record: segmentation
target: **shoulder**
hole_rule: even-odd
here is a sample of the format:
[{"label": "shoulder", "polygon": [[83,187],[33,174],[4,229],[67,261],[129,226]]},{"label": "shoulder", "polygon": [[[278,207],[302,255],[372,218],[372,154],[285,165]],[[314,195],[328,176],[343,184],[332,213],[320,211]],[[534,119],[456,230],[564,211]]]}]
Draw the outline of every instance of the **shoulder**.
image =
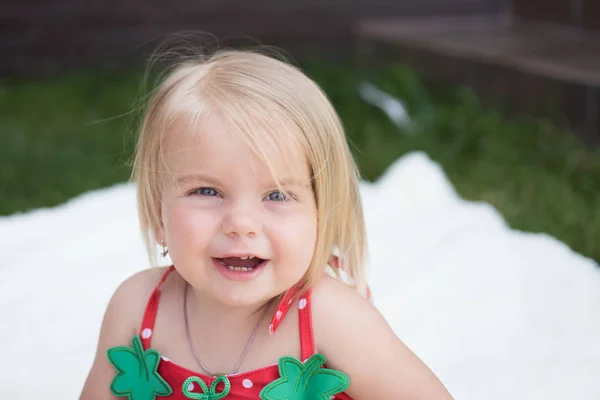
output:
[{"label": "shoulder", "polygon": [[105,318],[114,316],[124,324],[129,326],[134,329],[140,326],[147,303],[150,296],[168,269],[161,266],[161,268],[152,268],[141,271],[131,276],[121,283],[115,291],[108,305]]},{"label": "shoulder", "polygon": [[350,332],[350,335],[342,335],[345,337],[358,339],[368,333],[383,334],[395,340],[395,335],[379,311],[375,308],[371,302],[359,294],[351,287],[335,278],[325,274],[317,285],[313,288],[311,298],[313,325],[316,345],[323,344],[326,348],[330,341],[338,341],[340,334],[333,340],[331,332]]},{"label": "shoulder", "polygon": [[144,313],[149,297],[166,271],[166,268],[153,268],[136,273],[121,283],[112,296],[106,309],[100,331],[95,358],[82,392],[81,399],[102,398],[113,398],[109,392],[110,383],[114,374],[114,369],[109,363],[105,352],[110,348],[117,346],[131,346],[131,340],[140,328]]},{"label": "shoulder", "polygon": [[[136,273],[124,280],[116,289],[111,299],[111,302],[124,300],[128,302],[132,301],[136,304],[141,303],[146,303],[150,295],[167,271],[169,267],[159,267],[155,268],[149,268]],[[135,301],[137,299],[140,301]]]},{"label": "shoulder", "polygon": [[316,349],[326,357],[328,367],[345,372],[350,378],[350,385],[346,393],[356,399],[411,399],[415,398],[430,399],[452,399],[442,384],[417,356],[402,343],[383,316],[373,304],[344,283],[332,277],[325,276],[313,289],[311,301],[313,320],[313,327]]}]

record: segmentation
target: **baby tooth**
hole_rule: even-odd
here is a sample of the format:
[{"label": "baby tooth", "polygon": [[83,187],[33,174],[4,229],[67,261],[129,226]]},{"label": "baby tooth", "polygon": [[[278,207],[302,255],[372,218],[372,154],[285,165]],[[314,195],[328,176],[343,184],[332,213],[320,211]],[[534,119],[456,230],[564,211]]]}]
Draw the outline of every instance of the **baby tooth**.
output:
[{"label": "baby tooth", "polygon": [[242,272],[247,272],[252,270],[252,268],[244,267],[226,266],[227,268],[228,269],[232,271]]},{"label": "baby tooth", "polygon": [[246,257],[239,257],[243,260],[249,259],[248,258],[248,256],[244,256]]}]

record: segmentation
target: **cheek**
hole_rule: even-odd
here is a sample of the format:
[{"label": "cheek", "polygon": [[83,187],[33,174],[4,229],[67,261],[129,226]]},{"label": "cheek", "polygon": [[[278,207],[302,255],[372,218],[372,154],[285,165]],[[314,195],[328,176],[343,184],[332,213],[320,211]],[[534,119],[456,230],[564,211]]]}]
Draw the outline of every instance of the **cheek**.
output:
[{"label": "cheek", "polygon": [[165,209],[163,218],[166,237],[169,245],[174,248],[187,247],[191,243],[197,243],[205,241],[209,237],[208,233],[214,223],[214,213],[208,213],[204,210],[197,210],[184,201],[171,204]]},{"label": "cheek", "polygon": [[276,230],[274,233],[277,239],[275,241],[280,251],[285,252],[279,256],[288,256],[294,258],[294,262],[299,261],[308,264],[312,258],[316,241],[317,224],[315,216],[309,215],[300,215],[289,218],[285,221],[276,225]]}]

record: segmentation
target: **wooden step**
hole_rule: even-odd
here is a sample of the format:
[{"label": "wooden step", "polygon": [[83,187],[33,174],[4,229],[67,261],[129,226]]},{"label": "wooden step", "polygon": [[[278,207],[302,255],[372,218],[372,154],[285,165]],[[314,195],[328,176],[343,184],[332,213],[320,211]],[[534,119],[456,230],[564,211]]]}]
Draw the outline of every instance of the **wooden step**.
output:
[{"label": "wooden step", "polygon": [[417,69],[430,84],[469,85],[479,92],[484,99],[513,104],[517,111],[553,117],[562,112],[575,130],[582,133],[587,140],[596,141],[600,139],[600,32],[584,31],[580,29],[535,22],[519,22],[506,15],[476,17],[448,17],[362,20],[358,27],[362,59],[403,61]]}]

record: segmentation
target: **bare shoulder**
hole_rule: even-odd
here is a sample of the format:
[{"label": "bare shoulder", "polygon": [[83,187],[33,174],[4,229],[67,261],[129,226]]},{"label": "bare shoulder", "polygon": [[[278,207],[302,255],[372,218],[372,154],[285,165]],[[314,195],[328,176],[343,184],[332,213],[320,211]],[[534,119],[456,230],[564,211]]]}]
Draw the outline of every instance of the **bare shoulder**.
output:
[{"label": "bare shoulder", "polygon": [[369,302],[361,296],[354,290],[346,284],[324,273],[322,278],[312,290],[311,301],[313,316],[313,320],[317,319],[324,323],[330,322],[330,317],[339,318],[342,320],[351,319],[357,315],[353,307],[363,308],[367,306]]},{"label": "bare shoulder", "polygon": [[[366,299],[346,284],[328,275],[324,275],[317,285],[313,288],[311,300],[313,324],[316,345],[320,348],[321,343],[326,349],[329,341],[338,341],[342,335],[331,335],[334,331],[339,333],[349,331],[366,333],[376,330],[379,335],[383,334],[391,340],[397,340],[395,335],[379,311]],[[352,337],[356,335],[344,335],[344,337]],[[356,334],[357,338],[363,334]]]},{"label": "bare shoulder", "polygon": [[452,398],[443,385],[433,373],[396,335],[383,316],[374,305],[343,282],[329,276],[325,276],[313,289],[311,304],[316,349],[326,357],[328,367],[345,372],[349,377],[351,382],[347,392],[353,399],[416,399],[447,400]]},{"label": "bare shoulder", "polygon": [[148,300],[152,292],[156,287],[167,269],[165,266],[160,268],[150,268],[139,272],[126,279],[116,290],[111,300],[111,304],[116,302],[120,313],[133,319],[137,318],[140,323]]},{"label": "bare shoulder", "polygon": [[127,327],[132,336],[140,327],[147,302],[152,292],[166,271],[166,268],[151,268],[136,273],[123,281],[115,291],[107,307],[103,324],[104,329],[106,324],[110,324],[111,330],[120,330],[121,327]]},{"label": "bare shoulder", "polygon": [[111,380],[114,375],[114,370],[107,359],[106,352],[109,348],[116,346],[131,346],[132,337],[136,334],[140,327],[147,302],[152,292],[165,272],[165,268],[152,268],[137,273],[126,279],[115,291],[110,300],[104,315],[97,347],[95,359],[83,389],[80,399],[114,399],[109,389]]}]

